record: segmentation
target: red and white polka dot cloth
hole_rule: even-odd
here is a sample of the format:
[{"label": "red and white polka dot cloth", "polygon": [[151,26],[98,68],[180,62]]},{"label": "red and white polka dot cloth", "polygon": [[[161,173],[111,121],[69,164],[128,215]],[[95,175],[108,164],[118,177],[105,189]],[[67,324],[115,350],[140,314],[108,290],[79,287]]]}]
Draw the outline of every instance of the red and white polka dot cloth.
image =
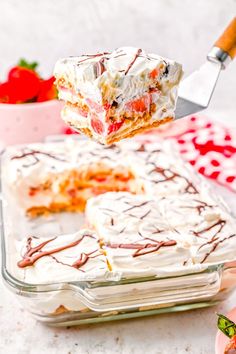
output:
[{"label": "red and white polka dot cloth", "polygon": [[158,136],[176,141],[180,153],[198,172],[209,178],[213,179],[222,185],[226,186],[233,191],[236,192],[236,130],[225,127],[219,123],[214,121],[214,122],[205,117],[199,116],[192,116],[172,122],[168,125],[163,125],[158,133]]}]

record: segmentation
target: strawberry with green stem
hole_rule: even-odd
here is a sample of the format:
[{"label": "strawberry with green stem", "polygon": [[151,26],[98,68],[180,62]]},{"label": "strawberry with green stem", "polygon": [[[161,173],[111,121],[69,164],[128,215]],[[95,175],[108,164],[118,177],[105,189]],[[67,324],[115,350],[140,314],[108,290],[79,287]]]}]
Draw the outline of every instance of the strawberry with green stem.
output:
[{"label": "strawberry with green stem", "polygon": [[39,65],[35,62],[31,63],[26,62],[24,59],[21,59],[16,66],[11,69],[8,74],[8,82],[12,87],[14,89],[17,102],[25,102],[33,100],[38,95],[39,91],[40,82],[40,78],[36,71],[37,65]]},{"label": "strawberry with green stem", "polygon": [[37,70],[38,63],[36,62],[28,63],[25,59],[21,59],[16,66],[11,69],[8,74],[8,80],[0,85],[0,103],[9,103],[13,104],[18,103],[41,102],[57,98],[57,91],[54,85],[55,78],[51,77],[46,80],[42,79],[38,73]]},{"label": "strawberry with green stem", "polygon": [[218,324],[217,322],[218,327],[224,334],[230,338],[230,342],[228,344],[225,349],[224,354],[236,354],[236,324],[232,321],[226,317],[220,314],[216,314],[218,315]]}]

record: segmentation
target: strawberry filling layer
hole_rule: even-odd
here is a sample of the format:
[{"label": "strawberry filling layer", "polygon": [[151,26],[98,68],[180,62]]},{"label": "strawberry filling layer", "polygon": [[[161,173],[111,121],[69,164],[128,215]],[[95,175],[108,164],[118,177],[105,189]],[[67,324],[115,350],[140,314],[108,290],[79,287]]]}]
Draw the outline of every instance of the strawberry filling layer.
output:
[{"label": "strawberry filling layer", "polygon": [[[75,170],[71,171],[64,175],[59,175],[55,177],[55,180],[48,181],[38,186],[29,187],[28,194],[33,200],[37,201],[38,195],[40,198],[51,196],[52,201],[51,206],[56,208],[57,212],[57,206],[70,210],[71,205],[82,212],[86,205],[87,200],[92,197],[101,194],[111,191],[128,191],[132,193],[136,193],[136,181],[133,173],[125,168],[112,169],[104,165],[98,167],[94,166],[80,172]],[[54,183],[59,184],[59,193],[54,194],[53,189]],[[38,208],[35,206],[34,210]]]},{"label": "strawberry filling layer", "polygon": [[[149,91],[142,96],[138,98],[132,100],[128,102],[124,105],[124,110],[120,111],[118,116],[116,116],[116,111],[119,110],[119,106],[115,100],[112,104],[106,102],[102,105],[96,102],[89,98],[84,99],[81,94],[77,94],[78,98],[78,103],[67,103],[71,110],[83,117],[87,118],[89,114],[90,118],[90,127],[96,134],[101,135],[108,135],[116,133],[123,125],[126,119],[130,120],[131,119],[136,120],[134,119],[140,118],[147,114],[151,115],[156,109],[155,103],[157,99],[160,94],[160,90],[156,88],[150,88]],[[72,89],[60,86],[60,90],[74,94]],[[156,75],[158,74],[155,70],[149,75]]]}]

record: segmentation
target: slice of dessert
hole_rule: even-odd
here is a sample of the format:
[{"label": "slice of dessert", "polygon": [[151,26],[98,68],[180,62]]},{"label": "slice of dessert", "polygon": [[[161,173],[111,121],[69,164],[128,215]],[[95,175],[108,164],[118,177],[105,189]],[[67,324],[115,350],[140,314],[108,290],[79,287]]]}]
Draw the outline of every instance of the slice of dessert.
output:
[{"label": "slice of dessert", "polygon": [[109,266],[103,251],[101,250],[99,241],[97,237],[92,231],[85,229],[73,234],[61,235],[57,237],[41,238],[31,236],[20,241],[16,241],[17,255],[18,260],[17,267],[18,276],[27,283],[36,284],[56,282],[86,280],[102,279],[109,270]]},{"label": "slice of dessert", "polygon": [[185,267],[203,264],[218,264],[225,261],[229,262],[235,259],[235,247],[236,241],[235,222],[228,212],[221,207],[209,196],[204,196],[206,191],[202,194],[184,194],[159,198],[155,196],[151,197],[146,195],[133,195],[127,192],[121,192],[117,193],[111,192],[92,198],[87,202],[86,211],[87,220],[92,228],[93,226],[102,241],[113,270],[129,268],[143,269],[154,268],[158,265],[159,270],[164,267]]},{"label": "slice of dessert", "polygon": [[126,192],[114,193],[110,192],[89,200],[87,204],[86,211],[87,219],[91,227],[94,227],[102,242],[113,271],[121,271],[127,274],[134,272],[153,274],[166,267],[174,267],[178,269],[182,268],[191,257],[191,246],[190,242],[187,244],[183,236],[174,227],[170,227],[167,220],[161,214],[159,207],[160,200],[155,200],[143,195],[133,195]]},{"label": "slice of dessert", "polygon": [[181,65],[171,60],[163,58],[155,54],[147,54],[141,49],[130,47],[125,47],[117,49],[110,53],[105,52],[92,55],[84,55],[59,60],[56,64],[54,73],[60,99],[64,100],[66,104],[62,112],[62,117],[67,124],[104,144],[109,144],[134,135],[173,119],[177,95],[177,87],[182,75]]}]

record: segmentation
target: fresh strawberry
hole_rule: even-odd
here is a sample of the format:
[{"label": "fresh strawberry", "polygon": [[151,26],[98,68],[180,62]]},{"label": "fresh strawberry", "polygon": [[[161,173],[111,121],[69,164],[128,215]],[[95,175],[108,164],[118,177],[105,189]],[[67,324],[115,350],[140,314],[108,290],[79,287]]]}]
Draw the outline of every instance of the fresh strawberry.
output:
[{"label": "fresh strawberry", "polygon": [[113,123],[108,127],[108,135],[115,132],[123,125],[124,121],[123,119],[122,121]]},{"label": "fresh strawberry", "polygon": [[15,86],[8,82],[3,82],[5,83],[0,84],[0,103],[15,103],[17,102],[16,97],[16,93],[14,87]]},{"label": "fresh strawberry", "polygon": [[74,188],[70,188],[72,189],[67,190],[67,192],[71,198],[76,198],[77,194],[77,190]]},{"label": "fresh strawberry", "polygon": [[104,105],[103,103],[103,106],[104,110],[108,111],[111,107],[111,103],[110,105],[107,101]]},{"label": "fresh strawberry", "polygon": [[98,182],[105,182],[106,181],[108,177],[107,176],[97,175],[97,177],[96,175],[94,179]]},{"label": "fresh strawberry", "polygon": [[126,104],[126,106],[129,110],[137,112],[144,112],[149,110],[150,102],[151,104],[150,94],[146,94],[144,95],[138,99],[131,101]]},{"label": "fresh strawberry", "polygon": [[98,119],[93,116],[91,120],[91,125],[93,129],[96,133],[101,135],[104,131],[104,127],[102,122]]},{"label": "fresh strawberry", "polygon": [[49,100],[54,99],[57,97],[57,92],[56,88],[54,84],[55,79],[53,75],[52,77],[46,80],[40,80],[39,86],[39,90],[37,98],[37,102],[41,102]]},{"label": "fresh strawberry", "polygon": [[72,135],[70,134],[75,134],[76,132],[76,131],[69,127],[65,127],[63,130],[63,134]]},{"label": "fresh strawberry", "polygon": [[120,175],[119,178],[120,181],[125,182],[129,181],[130,180],[130,176],[128,176]]},{"label": "fresh strawberry", "polygon": [[25,102],[30,100],[37,96],[39,91],[40,83],[40,79],[37,73],[34,71],[25,67],[17,66],[13,68],[9,71],[8,78],[8,82],[12,84],[13,85],[17,95],[17,101],[20,102]]},{"label": "fresh strawberry", "polygon": [[29,193],[29,196],[33,197],[34,196],[39,192],[39,188],[35,187],[30,187],[29,190],[28,195]]},{"label": "fresh strawberry", "polygon": [[29,62],[27,61],[23,58],[22,58],[18,61],[17,66],[18,66],[29,69],[33,71],[37,71],[36,70],[38,66],[38,63],[34,61],[35,62]]}]

